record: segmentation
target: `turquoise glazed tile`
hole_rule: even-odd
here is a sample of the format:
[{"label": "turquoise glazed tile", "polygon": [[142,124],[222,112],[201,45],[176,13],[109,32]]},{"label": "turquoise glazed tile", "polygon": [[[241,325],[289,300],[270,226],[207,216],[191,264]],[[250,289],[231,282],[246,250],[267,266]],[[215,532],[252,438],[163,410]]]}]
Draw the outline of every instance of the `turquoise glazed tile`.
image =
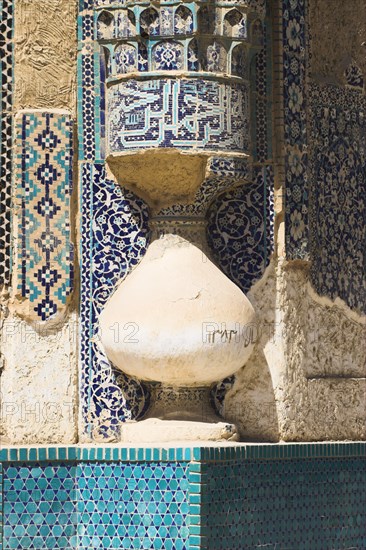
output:
[{"label": "turquoise glazed tile", "polygon": [[[188,504],[187,463],[151,463],[130,461],[126,463],[114,464],[107,464],[103,462],[81,463],[78,468],[79,492],[78,496],[79,534],[79,549],[101,548],[105,549],[120,548],[126,549],[143,548],[150,550],[157,548],[178,548],[187,549],[188,528],[187,524]],[[136,455],[130,451],[130,458]]]},{"label": "turquoise glazed tile", "polygon": [[[293,455],[303,453],[303,446],[282,446],[282,455],[294,457],[275,460],[266,459],[232,460],[202,464],[207,476],[207,482],[202,484],[200,496],[201,510],[196,512],[206,538],[207,550],[247,550],[261,547],[297,550],[339,550],[347,548],[363,549],[366,532],[366,518],[364,504],[366,500],[366,465],[363,457],[299,459]],[[324,445],[319,445],[315,451],[324,455],[330,450]],[[251,455],[257,454],[251,448]],[[347,448],[352,452],[352,445]],[[195,535],[195,528],[190,532]],[[195,505],[190,508],[195,511]]]},{"label": "turquoise glazed tile", "polygon": [[70,539],[76,535],[76,504],[75,479],[76,467],[73,463],[63,464],[55,462],[29,463],[9,463],[4,468],[3,498],[4,502],[4,520],[3,549],[45,549],[52,548],[56,550],[74,548]]},{"label": "turquoise glazed tile", "polygon": [[[253,550],[259,547],[298,550],[342,550],[346,548],[365,549],[366,533],[365,509],[366,493],[365,444],[343,444],[276,445],[270,446],[251,445],[234,448],[199,449],[202,459],[198,461],[111,461],[112,448],[79,449],[75,446],[62,450],[62,455],[84,457],[83,462],[63,462],[57,461],[5,463],[3,480],[4,496],[4,550],[41,549],[88,550],[145,548],[151,550],[162,549]],[[132,453],[126,449],[128,458],[142,456],[137,449]],[[144,449],[144,456],[152,455],[152,449]],[[102,449],[104,460],[96,460]],[[114,448],[119,458],[123,449]],[[5,455],[15,457],[15,449]],[[34,449],[39,457],[42,449]],[[264,458],[254,459],[255,453]],[[57,457],[61,449],[55,447]],[[274,458],[279,453],[284,458]],[[156,454],[163,454],[156,448]]]}]

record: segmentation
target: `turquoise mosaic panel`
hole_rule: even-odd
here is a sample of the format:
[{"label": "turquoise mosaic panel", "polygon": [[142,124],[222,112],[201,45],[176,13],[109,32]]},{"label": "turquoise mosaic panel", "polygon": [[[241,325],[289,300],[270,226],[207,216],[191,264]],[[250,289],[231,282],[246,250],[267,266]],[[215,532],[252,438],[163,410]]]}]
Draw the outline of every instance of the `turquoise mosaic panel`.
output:
[{"label": "turquoise mosaic panel", "polygon": [[360,458],[332,459],[252,460],[202,464],[198,478],[201,485],[200,547],[212,550],[253,550],[259,548],[289,550],[327,550],[366,549],[366,475],[365,460]]},{"label": "turquoise mosaic panel", "polygon": [[14,448],[0,450],[0,489],[2,460],[4,471],[4,549],[33,550],[113,549],[182,550],[252,550],[260,548],[275,550],[360,550],[366,548],[366,443],[342,443],[243,445],[221,447],[165,448],[84,447]]},{"label": "turquoise mosaic panel", "polygon": [[80,464],[78,468],[78,519],[79,549],[142,549],[187,550],[187,543],[189,535],[188,520],[188,493],[187,464],[175,462],[137,463],[113,464],[97,462]]},{"label": "turquoise mosaic panel", "polygon": [[3,550],[33,550],[37,549],[70,550],[76,547],[76,499],[75,476],[76,468],[74,463],[11,463],[4,466],[3,497],[4,523],[3,528]]}]

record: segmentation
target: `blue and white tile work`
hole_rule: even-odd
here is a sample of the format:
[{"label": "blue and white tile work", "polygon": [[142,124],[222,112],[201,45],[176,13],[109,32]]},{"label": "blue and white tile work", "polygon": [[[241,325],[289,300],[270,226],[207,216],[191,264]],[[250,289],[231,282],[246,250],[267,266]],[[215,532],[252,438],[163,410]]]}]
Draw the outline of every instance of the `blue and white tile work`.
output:
[{"label": "blue and white tile work", "polygon": [[2,0],[0,3],[0,56],[1,60],[0,83],[1,118],[0,123],[1,127],[0,142],[0,171],[1,175],[0,192],[0,285],[10,283],[10,276],[11,238],[11,190],[12,168],[12,117],[13,95],[13,0]]},{"label": "blue and white tile work", "polygon": [[253,174],[253,182],[228,192],[213,203],[208,211],[208,224],[207,239],[220,266],[227,276],[237,284],[244,292],[248,291],[254,282],[261,278],[273,252],[274,234],[274,216],[273,199],[274,183],[273,172],[270,166],[255,168]]},{"label": "blue and white tile work", "polygon": [[349,307],[361,313],[366,313],[366,283],[365,276],[366,254],[365,246],[366,238],[366,198],[365,193],[366,171],[366,151],[365,147],[366,125],[366,97],[358,91],[328,85],[321,86],[313,84],[310,89],[309,100],[311,108],[310,127],[311,136],[310,215],[310,226],[311,280],[318,294],[327,296],[333,299],[339,297],[346,302]]},{"label": "blue and white tile work", "polygon": [[284,133],[285,137],[286,234],[286,255],[288,259],[305,259],[311,261],[310,279],[318,294],[332,299],[341,298],[351,309],[364,314],[366,310],[365,255],[365,231],[366,207],[364,192],[366,178],[364,142],[366,133],[365,122],[365,99],[363,87],[363,74],[352,59],[344,73],[346,87],[316,84],[309,73],[311,54],[311,29],[309,25],[306,0],[283,0]]},{"label": "blue and white tile work", "polygon": [[307,0],[283,0],[282,6],[283,24],[283,83],[284,105],[284,141],[285,163],[285,187],[286,191],[285,200],[286,253],[287,259],[308,259],[308,207],[307,148],[306,92],[305,88],[309,50],[307,42]]},{"label": "blue and white tile work", "polygon": [[[208,20],[204,5],[199,12],[196,3],[167,3],[159,8],[136,2],[127,6],[120,2],[99,2],[95,4],[94,17],[90,2],[82,2],[79,17],[79,64],[78,68],[80,189],[82,214],[81,229],[81,292],[80,389],[84,437],[98,441],[118,441],[124,420],[142,417],[149,403],[149,395],[144,387],[115,370],[99,348],[97,319],[104,305],[116,286],[142,258],[149,243],[148,212],[145,204],[106,176],[105,155],[156,147],[218,151],[209,168],[209,176],[192,205],[163,210],[160,215],[204,215],[218,188],[223,190],[252,178],[247,159],[223,158],[219,152],[252,153],[249,137],[250,79],[255,87],[255,100],[258,104],[258,115],[255,124],[260,134],[253,155],[257,164],[253,173],[253,182],[216,202],[209,212],[210,243],[224,271],[245,290],[263,273],[273,247],[273,175],[270,138],[270,83],[266,79],[268,54],[263,33],[268,28],[263,26],[265,2],[249,3],[257,12],[256,19],[247,17],[247,9],[229,4],[211,9]],[[239,257],[249,244],[256,254],[247,273],[240,261],[230,261],[229,257]],[[230,227],[225,229],[222,201],[231,208]],[[255,62],[250,64],[249,41],[255,41]],[[204,26],[213,39],[198,40]],[[134,326],[129,329],[124,336],[134,338]],[[184,71],[184,78],[176,78],[176,70]],[[243,219],[243,208],[252,210]],[[136,78],[136,72],[143,73],[143,78]]]},{"label": "blue and white tile work", "polygon": [[70,221],[72,182],[72,121],[69,114],[56,112],[25,112],[17,114],[16,125],[16,155],[17,167],[16,214],[19,220],[17,261],[18,293],[29,302],[29,318],[42,322],[54,318],[65,309],[73,287],[73,250]]},{"label": "blue and white tile work", "polygon": [[[248,91],[245,86],[237,84],[227,84],[199,79],[194,80],[188,79],[180,80],[161,79],[142,81],[130,80],[111,87],[109,94],[110,121],[109,128],[109,152],[114,153],[134,149],[152,147],[168,147],[191,148],[240,152],[248,152]],[[183,100],[184,108],[176,108]]]},{"label": "blue and white tile work", "polygon": [[308,444],[246,444],[222,447],[129,448],[113,447],[66,447],[14,448],[0,450],[0,476],[3,469],[3,479],[0,490],[4,502],[3,511],[4,528],[1,540],[3,550],[94,549],[199,550],[254,550],[261,547],[303,550],[343,550],[347,548],[366,548],[366,516],[364,504],[366,497],[366,443],[313,443]]},{"label": "blue and white tile work", "polygon": [[[82,174],[82,214],[84,227],[91,227],[88,231],[83,230],[81,246],[81,336],[80,345],[81,377],[81,403],[86,433],[94,440],[109,440],[118,438],[121,424],[124,420],[137,418],[144,412],[145,402],[145,391],[139,383],[128,379],[120,372],[114,370],[98,345],[97,330],[97,317],[118,282],[139,262],[146,248],[148,236],[147,217],[147,209],[143,202],[128,192],[123,191],[120,186],[106,177],[104,164],[84,164]],[[135,326],[131,325],[121,337],[134,339]]]},{"label": "blue and white tile work", "polygon": [[[185,5],[165,5],[161,8],[140,6],[136,3],[126,8],[96,11],[96,38],[102,47],[108,85],[108,153],[114,153],[149,147],[172,147],[235,151],[243,153],[248,151],[248,87],[244,82],[247,78],[246,66],[249,59],[247,19],[246,11],[240,6],[234,9],[214,5],[198,7],[193,3]],[[164,79],[156,77],[162,71],[176,73]],[[144,75],[144,80],[132,78],[137,71]],[[186,78],[174,78],[177,71],[183,72]],[[212,36],[199,39],[201,33]],[[226,38],[222,42],[218,39],[220,35]],[[130,77],[121,81],[121,75]]]}]

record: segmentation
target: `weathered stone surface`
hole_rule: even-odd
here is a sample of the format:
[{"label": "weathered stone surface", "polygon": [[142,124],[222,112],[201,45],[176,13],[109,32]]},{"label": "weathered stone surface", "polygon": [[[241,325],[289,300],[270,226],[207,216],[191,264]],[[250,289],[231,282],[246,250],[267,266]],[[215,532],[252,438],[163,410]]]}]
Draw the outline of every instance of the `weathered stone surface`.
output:
[{"label": "weathered stone surface", "polygon": [[255,285],[249,295],[256,312],[258,325],[256,346],[245,367],[238,372],[234,386],[227,394],[225,402],[225,418],[238,426],[243,439],[301,441],[351,439],[366,439],[365,421],[366,399],[365,395],[366,319],[352,312],[340,299],[335,303],[317,296],[308,283],[308,264],[304,262],[279,262],[270,265],[263,279]]},{"label": "weathered stone surface", "polygon": [[309,20],[311,36],[311,49],[310,68],[312,77],[318,81],[332,82],[340,84],[346,84],[344,72],[353,60],[360,68],[364,76],[366,75],[366,52],[365,48],[366,36],[366,13],[364,0],[354,0],[346,2],[336,2],[332,0],[310,0],[309,5]]},{"label": "weathered stone surface", "polygon": [[[77,360],[78,322],[75,303],[69,303],[70,314],[57,325],[46,327],[36,322],[28,323],[17,315],[28,317],[25,302],[12,300],[11,296],[4,296],[4,305],[1,312],[0,357],[0,439],[10,444],[43,443],[72,443],[77,441]],[[72,113],[76,113],[76,64],[77,42],[76,38],[77,0],[20,0],[15,3],[15,37],[14,60],[15,74],[14,115],[21,109],[65,109]],[[18,250],[17,230],[13,234],[13,249]],[[23,223],[31,223],[32,216]],[[25,225],[26,231],[30,234],[29,226]],[[17,282],[14,276],[13,285]]]},{"label": "weathered stone surface", "polygon": [[162,442],[169,442],[170,445],[176,441],[195,442],[232,442],[238,440],[238,435],[233,425],[223,422],[214,423],[179,421],[165,421],[154,418],[138,422],[126,423],[122,429],[122,441],[125,443],[145,443],[156,444],[157,441]]},{"label": "weathered stone surface", "polygon": [[76,108],[75,98],[76,86],[76,49],[77,2],[73,0],[20,0],[16,2],[15,49],[15,84],[14,105],[15,109],[30,108]]},{"label": "weathered stone surface", "polygon": [[76,368],[77,358],[77,318],[74,313],[61,328],[39,333],[36,328],[12,315],[5,320],[2,327],[1,349],[4,366],[1,376],[0,411],[0,430],[1,442],[6,441],[12,444],[43,443],[72,443],[77,441],[77,372]]}]

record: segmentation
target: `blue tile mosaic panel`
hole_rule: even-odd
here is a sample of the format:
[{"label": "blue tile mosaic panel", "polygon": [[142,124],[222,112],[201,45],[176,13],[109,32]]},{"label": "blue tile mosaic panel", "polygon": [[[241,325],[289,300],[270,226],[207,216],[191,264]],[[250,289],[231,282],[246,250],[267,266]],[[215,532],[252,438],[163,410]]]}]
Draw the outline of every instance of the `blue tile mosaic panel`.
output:
[{"label": "blue tile mosaic panel", "polygon": [[[145,391],[140,384],[126,377],[119,371],[115,371],[99,346],[96,336],[98,328],[96,323],[100,312],[119,281],[124,278],[140,260],[146,248],[148,236],[147,219],[147,209],[143,202],[128,192],[123,191],[120,186],[106,177],[104,165],[83,164],[82,173],[82,227],[90,229],[82,231],[81,254],[81,325],[80,358],[82,367],[81,382],[83,417],[86,422],[85,429],[94,440],[118,438],[121,422],[127,419],[136,418],[144,412],[145,402]],[[127,330],[125,338],[131,334]]]},{"label": "blue tile mosaic panel", "polygon": [[[206,43],[205,58],[199,62],[197,42],[190,35],[197,22],[194,4],[162,7],[157,16],[141,5],[131,8],[114,1],[112,10],[97,10],[92,21],[89,2],[83,1],[79,21],[79,136],[81,167],[82,220],[81,267],[81,332],[80,346],[81,376],[80,387],[85,433],[97,441],[118,439],[121,423],[130,418],[138,418],[148,406],[149,397],[143,386],[114,370],[99,347],[96,333],[98,315],[117,284],[143,256],[149,240],[147,206],[106,178],[104,163],[104,138],[108,134],[107,152],[153,147],[174,147],[249,152],[248,89],[239,77],[249,78],[249,64],[243,52],[243,43],[251,33],[257,33],[258,45],[263,45],[252,76],[257,95],[257,129],[260,136],[257,140],[256,161],[267,162],[270,151],[268,117],[270,88],[266,78],[268,56],[265,50],[262,24],[259,20],[253,24],[239,11],[230,6],[216,10],[214,23],[217,33],[226,35],[224,49],[216,39]],[[210,227],[215,232],[217,257],[226,265],[226,272],[243,288],[249,288],[253,281],[262,273],[272,249],[273,224],[272,197],[273,176],[271,167],[257,166],[254,179],[245,197],[238,192],[234,207],[234,195],[226,198],[234,209],[232,216],[233,226],[225,232],[223,225],[224,208],[210,219]],[[213,159],[217,164],[194,204],[172,213],[192,214],[205,212],[213,189],[227,189],[229,180],[248,179],[250,170],[231,158],[221,158]],[[236,82],[201,78],[179,79],[126,80],[125,76],[132,68],[143,72],[153,67],[166,70],[177,69],[184,55],[188,70],[223,70],[229,74],[235,68]],[[260,248],[247,276],[240,265],[240,250],[244,250],[250,242]],[[250,224],[244,227],[242,208],[252,208],[255,185],[262,195],[250,218]],[[265,10],[265,0],[254,0],[248,3],[262,16]],[[111,3],[102,1],[95,5],[107,8]],[[137,36],[142,19],[144,36]],[[106,113],[105,91],[107,91],[109,113]],[[238,258],[237,264],[229,259],[230,253]],[[237,235],[230,234],[237,223]],[[93,43],[94,36],[100,43]]]},{"label": "blue tile mosaic panel", "polygon": [[[112,86],[109,90],[109,151],[114,152],[151,147],[173,147],[221,150],[244,152],[248,150],[248,92],[246,86],[239,84],[226,84],[200,79],[189,79],[177,80],[165,79],[141,81],[131,79]],[[184,107],[177,107],[183,101]]]},{"label": "blue tile mosaic panel", "polygon": [[33,550],[37,549],[70,550],[77,547],[76,543],[77,525],[76,500],[77,495],[75,481],[76,466],[71,463],[12,463],[4,465],[3,498],[4,519],[3,532],[3,550]]},{"label": "blue tile mosaic panel", "polygon": [[365,460],[360,458],[311,459],[227,461],[200,464],[201,496],[201,545],[196,547],[212,550],[254,550],[260,548],[299,550],[343,550],[347,548],[366,548],[366,477]]},{"label": "blue tile mosaic panel", "polygon": [[1,61],[0,80],[0,99],[1,103],[0,130],[0,172],[1,176],[0,185],[0,285],[10,283],[11,232],[11,192],[12,170],[12,115],[13,71],[13,0],[2,0],[0,3],[0,23],[1,27],[0,36],[0,57]]},{"label": "blue tile mosaic panel", "polygon": [[310,219],[310,251],[312,263],[310,273],[311,280],[318,294],[327,296],[332,299],[339,297],[345,301],[350,308],[366,314],[366,281],[365,277],[366,255],[366,197],[365,193],[366,177],[366,99],[360,92],[333,86],[318,86],[313,84],[310,89],[309,99],[311,110],[310,130],[311,134]]},{"label": "blue tile mosaic panel", "polygon": [[187,542],[189,534],[188,519],[188,495],[189,485],[187,477],[187,464],[178,462],[170,463],[136,463],[114,464],[97,462],[92,464],[82,463],[78,466],[78,511],[79,525],[78,529],[79,541],[78,548],[88,550],[93,548],[116,549],[141,549],[188,550]]},{"label": "blue tile mosaic panel", "polygon": [[70,213],[71,206],[70,201],[72,190],[72,121],[70,115],[53,112],[34,112],[19,115],[16,123],[17,146],[17,183],[16,198],[19,220],[19,241],[17,258],[19,279],[18,286],[19,294],[29,302],[29,316],[35,320],[46,321],[53,318],[64,310],[72,290],[73,282],[73,246],[71,240]]},{"label": "blue tile mosaic panel", "polygon": [[271,118],[272,114],[272,102],[271,104],[272,92],[271,88],[272,84],[269,76],[271,69],[271,49],[266,46],[271,43],[270,23],[267,17],[263,22],[258,22],[260,25],[258,38],[263,46],[253,58],[252,63],[252,69],[250,77],[251,87],[255,93],[253,93],[254,99],[251,103],[251,123],[254,127],[254,131],[252,137],[253,142],[252,147],[253,157],[257,163],[265,163],[272,158],[271,134],[272,130]]},{"label": "blue tile mosaic panel", "polygon": [[79,123],[78,129],[79,143],[79,159],[91,161],[95,160],[96,154],[96,135],[95,88],[99,83],[95,81],[94,52],[93,42],[86,41],[82,50],[79,54],[78,60],[79,72],[78,95],[78,101]]},{"label": "blue tile mosaic panel", "polygon": [[207,237],[213,253],[221,268],[229,278],[233,281],[245,292],[249,290],[253,283],[261,277],[268,264],[273,251],[274,239],[274,218],[273,197],[274,185],[273,172],[270,166],[255,168],[253,175],[253,182],[244,185],[219,197],[211,206],[208,213],[208,222]]},{"label": "blue tile mosaic panel", "polygon": [[306,17],[307,13],[307,0],[283,0],[282,6],[283,14],[283,83],[284,105],[285,182],[286,193],[285,202],[286,254],[288,259],[308,259],[308,184],[306,171],[307,167],[307,133],[305,84],[309,51],[307,45]]}]

